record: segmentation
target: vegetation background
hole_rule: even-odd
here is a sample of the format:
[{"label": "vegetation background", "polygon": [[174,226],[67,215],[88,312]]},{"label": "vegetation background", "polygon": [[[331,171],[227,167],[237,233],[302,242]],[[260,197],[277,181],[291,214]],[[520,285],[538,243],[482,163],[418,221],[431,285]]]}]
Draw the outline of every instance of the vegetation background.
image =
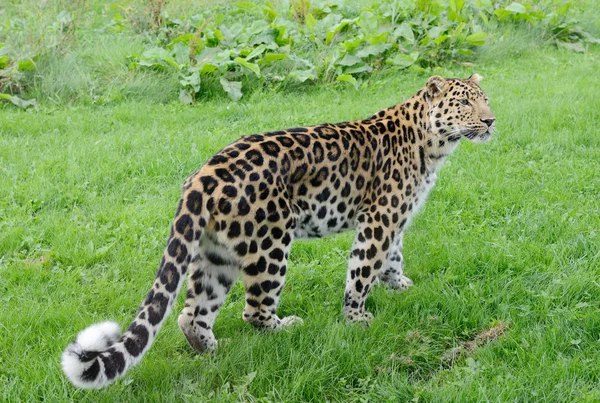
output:
[{"label": "vegetation background", "polygon": [[[599,61],[600,9],[594,0],[533,0],[516,2],[484,0],[353,1],[281,0],[258,2],[170,0],[8,1],[0,3],[0,350],[0,401],[596,401],[600,400],[599,227],[600,173]],[[353,234],[295,243],[279,312],[303,316],[306,325],[275,334],[258,332],[242,321],[243,291],[240,283],[233,289],[217,321],[215,333],[231,341],[213,357],[193,354],[171,317],[148,354],[124,379],[99,392],[73,389],[60,370],[60,354],[76,333],[92,323],[112,318],[127,326],[152,281],[184,178],[220,148],[244,134],[317,123],[359,119],[407,98],[423,86],[428,76],[464,77],[479,72],[498,120],[498,133],[489,145],[463,144],[443,169],[437,186],[405,237],[406,271],[416,285],[404,294],[375,288],[367,304],[377,317],[369,329],[346,324],[341,315],[346,260]]]}]

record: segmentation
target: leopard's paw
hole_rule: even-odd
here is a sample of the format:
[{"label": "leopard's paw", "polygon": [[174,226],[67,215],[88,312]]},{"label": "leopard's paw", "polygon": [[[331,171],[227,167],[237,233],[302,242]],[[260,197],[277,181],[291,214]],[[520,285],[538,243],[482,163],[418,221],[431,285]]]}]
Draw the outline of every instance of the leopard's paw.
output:
[{"label": "leopard's paw", "polygon": [[290,316],[284,317],[280,319],[280,326],[281,328],[290,326],[295,325],[300,325],[304,324],[304,323],[303,319],[297,316]]},{"label": "leopard's paw", "polygon": [[373,314],[369,312],[365,311],[361,312],[357,310],[352,310],[350,311],[346,311],[345,314],[347,320],[354,323],[359,323],[364,325],[368,327],[374,318]]},{"label": "leopard's paw", "polygon": [[405,291],[410,287],[414,285],[413,281],[409,278],[405,276],[402,276],[398,279],[396,279],[385,282],[386,285],[391,288],[397,291]]}]

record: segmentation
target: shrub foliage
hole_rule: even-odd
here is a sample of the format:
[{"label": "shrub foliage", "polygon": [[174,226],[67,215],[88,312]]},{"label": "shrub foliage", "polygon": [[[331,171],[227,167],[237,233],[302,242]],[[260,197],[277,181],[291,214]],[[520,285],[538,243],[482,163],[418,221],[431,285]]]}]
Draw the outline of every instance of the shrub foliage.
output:
[{"label": "shrub foliage", "polygon": [[[548,42],[582,53],[588,43],[600,43],[598,39],[582,29],[569,13],[575,1],[533,0],[517,2],[485,0],[381,0],[361,9],[344,5],[342,0],[286,0],[276,7],[268,2],[262,5],[246,1],[237,2],[223,10],[209,9],[197,14],[182,16],[170,16],[163,10],[166,0],[153,0],[145,14],[121,7],[112,13],[111,20],[102,30],[113,35],[128,33],[142,36],[147,46],[141,54],[132,54],[125,60],[134,75],[137,71],[175,71],[179,77],[179,101],[190,105],[205,91],[205,82],[217,82],[233,101],[240,99],[244,91],[253,86],[285,87],[292,84],[340,82],[358,87],[367,74],[385,67],[397,69],[424,69],[449,60],[468,60],[473,57],[473,51],[488,42],[492,27],[521,25],[541,26]],[[36,101],[25,101],[16,96],[27,86],[27,78],[36,68],[36,59],[44,56],[43,52],[18,58],[9,44],[0,43],[0,92],[0,97],[22,107],[34,105]],[[50,49],[60,48],[62,42],[68,40],[75,27],[73,15],[63,10],[46,30],[52,38]],[[5,27],[18,26],[20,22],[11,20]]]}]

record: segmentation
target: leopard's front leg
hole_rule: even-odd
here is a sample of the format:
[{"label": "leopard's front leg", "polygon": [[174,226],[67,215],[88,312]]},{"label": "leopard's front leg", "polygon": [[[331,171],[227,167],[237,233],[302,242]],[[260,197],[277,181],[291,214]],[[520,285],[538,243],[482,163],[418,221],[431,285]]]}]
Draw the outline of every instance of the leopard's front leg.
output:
[{"label": "leopard's front leg", "polygon": [[404,291],[414,284],[412,280],[404,275],[403,268],[403,256],[402,252],[403,244],[403,231],[399,231],[394,238],[391,248],[383,268],[379,271],[378,276],[379,280],[387,286],[395,290]]},{"label": "leopard's front leg", "polygon": [[345,290],[344,311],[346,318],[351,321],[363,322],[367,324],[372,320],[373,315],[365,310],[365,300],[387,258],[389,250],[394,238],[394,231],[366,214],[358,218],[360,222],[352,248],[351,255],[349,259]]}]

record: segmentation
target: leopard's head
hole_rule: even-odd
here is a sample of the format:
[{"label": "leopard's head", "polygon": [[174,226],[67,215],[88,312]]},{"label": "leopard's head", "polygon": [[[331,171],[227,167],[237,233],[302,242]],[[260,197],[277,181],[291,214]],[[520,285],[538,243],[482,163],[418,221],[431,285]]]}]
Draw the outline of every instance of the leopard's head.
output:
[{"label": "leopard's head", "polygon": [[490,108],[487,97],[478,84],[482,77],[478,74],[474,74],[467,79],[447,79],[437,76],[430,77],[426,86],[426,97],[429,108],[428,117],[432,132],[441,136],[456,140],[463,137],[473,142],[483,142],[489,140],[495,128],[495,117]]}]

